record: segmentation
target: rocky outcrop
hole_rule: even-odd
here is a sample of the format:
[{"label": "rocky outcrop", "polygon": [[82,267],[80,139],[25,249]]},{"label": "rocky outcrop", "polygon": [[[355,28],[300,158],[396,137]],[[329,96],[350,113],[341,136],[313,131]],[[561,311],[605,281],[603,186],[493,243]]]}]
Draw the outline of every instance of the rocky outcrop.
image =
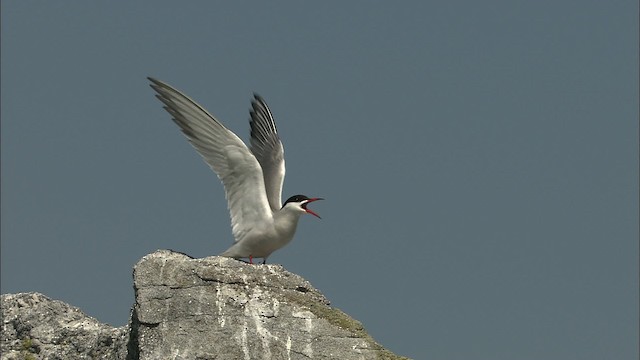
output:
[{"label": "rocky outcrop", "polygon": [[287,271],[281,265],[251,265],[225,257],[213,257],[193,259],[181,253],[161,250],[143,257],[134,268],[135,301],[129,326],[121,328],[111,328],[81,313],[78,309],[38,294],[2,295],[3,324],[1,348],[4,359],[46,358],[51,359],[223,359],[401,359],[379,345],[367,334],[360,323],[339,310],[329,306],[327,299],[306,280]]},{"label": "rocky outcrop", "polygon": [[3,359],[27,360],[32,359],[126,359],[128,336],[128,331],[127,327],[113,328],[98,321],[84,314],[77,308],[60,301],[51,299],[39,293],[3,294],[1,299],[2,315],[2,332],[0,342],[0,351]]}]

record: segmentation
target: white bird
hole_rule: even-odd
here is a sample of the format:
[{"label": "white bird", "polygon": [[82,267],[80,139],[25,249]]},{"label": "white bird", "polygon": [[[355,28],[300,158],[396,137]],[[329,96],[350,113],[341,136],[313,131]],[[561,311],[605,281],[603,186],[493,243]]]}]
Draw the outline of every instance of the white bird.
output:
[{"label": "white bird", "polygon": [[290,197],[283,205],[281,201],[282,188],[285,174],[284,149],[278,135],[272,114],[264,100],[255,93],[250,114],[251,140],[251,149],[235,134],[229,130],[213,116],[189,97],[164,82],[149,77],[152,87],[157,93],[156,97],[165,104],[165,108],[193,146],[220,179],[224,187],[230,213],[232,230],[236,242],[220,255],[238,259],[247,257],[252,264],[254,258],[262,258],[264,264],[271,253],[288,244],[294,236],[300,216],[305,213],[321,218],[306,206],[310,203],[321,199],[298,195]]}]

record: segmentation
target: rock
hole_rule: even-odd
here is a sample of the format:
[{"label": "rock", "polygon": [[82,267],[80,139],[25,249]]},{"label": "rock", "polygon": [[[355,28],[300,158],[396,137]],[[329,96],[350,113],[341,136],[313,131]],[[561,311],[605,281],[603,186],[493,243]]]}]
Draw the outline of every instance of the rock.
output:
[{"label": "rock", "polygon": [[39,293],[21,293],[17,294],[3,294],[1,298],[2,316],[3,322],[0,343],[0,350],[3,359],[121,359],[126,360],[126,347],[128,340],[128,331],[126,327],[114,328],[100,322],[95,319],[84,314],[80,310],[61,301],[53,300]]},{"label": "rock", "polygon": [[380,346],[365,332],[361,324],[339,310],[330,307],[327,299],[306,280],[287,271],[281,265],[252,265],[224,257],[193,259],[183,254],[161,250],[146,256],[134,267],[134,285],[136,297],[132,326],[137,335],[140,359],[361,359],[396,359],[400,358]]},{"label": "rock", "polygon": [[82,313],[79,309],[37,293],[11,294],[2,295],[2,310],[3,322],[0,346],[3,359],[115,359],[120,360],[195,359],[403,359],[380,346],[367,334],[360,323],[339,310],[329,306],[329,301],[306,280],[287,271],[280,265],[252,265],[228,258],[214,256],[197,260],[173,251],[159,250],[142,258],[134,267],[135,302],[128,327],[112,328]]}]

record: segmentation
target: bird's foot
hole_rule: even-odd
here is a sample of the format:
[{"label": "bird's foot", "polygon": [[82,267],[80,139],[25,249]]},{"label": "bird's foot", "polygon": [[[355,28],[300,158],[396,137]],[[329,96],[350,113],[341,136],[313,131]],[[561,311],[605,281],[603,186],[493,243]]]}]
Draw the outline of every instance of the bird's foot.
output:
[{"label": "bird's foot", "polygon": [[[253,260],[253,256],[251,254],[249,257],[249,262],[247,263],[251,264],[254,264]],[[264,264],[262,265],[266,264],[266,258],[263,258],[262,264]]]}]

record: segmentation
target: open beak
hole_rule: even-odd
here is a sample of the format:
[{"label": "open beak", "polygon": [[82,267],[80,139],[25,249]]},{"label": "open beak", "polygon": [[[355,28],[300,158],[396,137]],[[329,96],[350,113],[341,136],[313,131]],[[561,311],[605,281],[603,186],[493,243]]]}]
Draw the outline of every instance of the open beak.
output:
[{"label": "open beak", "polygon": [[317,217],[320,219],[322,218],[319,215],[313,211],[309,209],[307,209],[307,205],[312,202],[320,200],[325,200],[322,198],[311,198],[301,205],[304,210],[308,213]]}]

